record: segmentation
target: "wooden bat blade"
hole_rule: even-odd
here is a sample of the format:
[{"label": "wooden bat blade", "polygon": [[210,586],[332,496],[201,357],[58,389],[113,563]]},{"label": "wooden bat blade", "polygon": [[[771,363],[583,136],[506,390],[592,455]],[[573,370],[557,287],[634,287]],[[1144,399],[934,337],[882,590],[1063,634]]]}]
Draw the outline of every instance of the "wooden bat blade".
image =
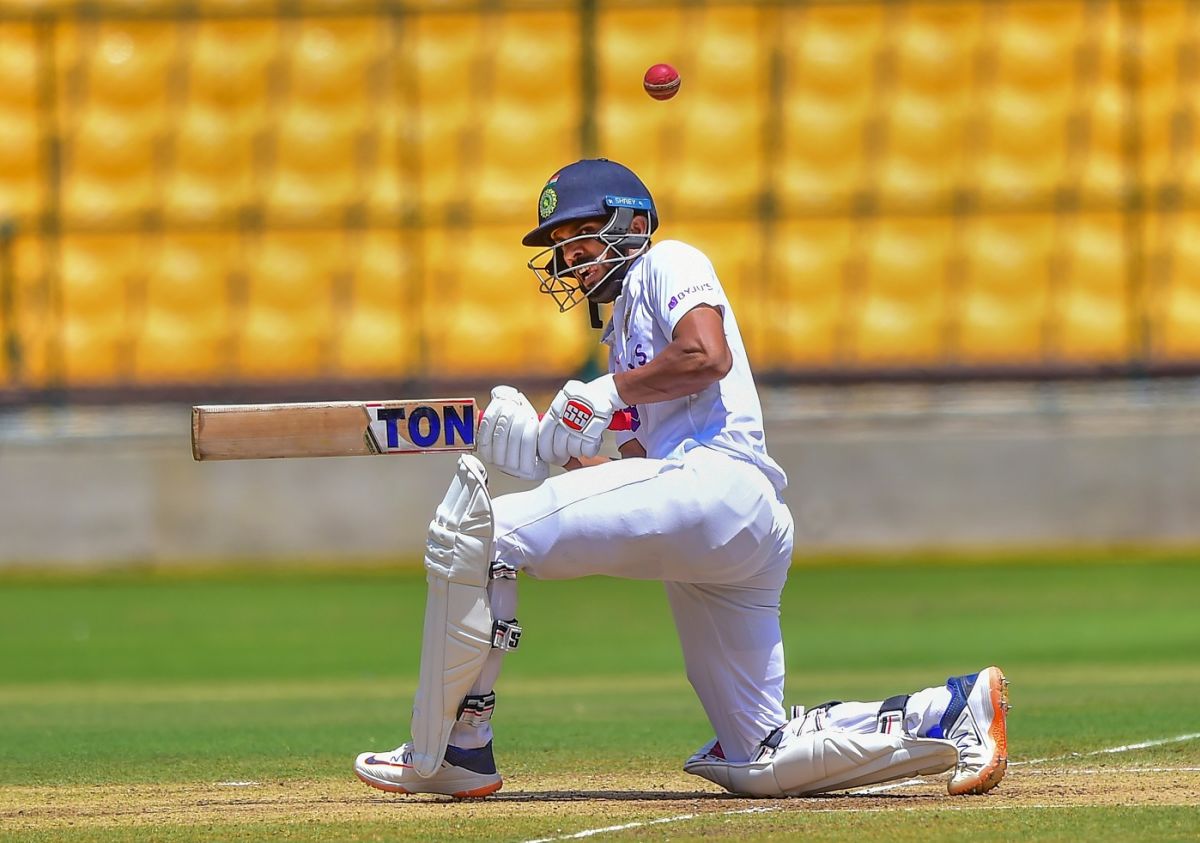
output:
[{"label": "wooden bat blade", "polygon": [[473,398],[243,405],[198,405],[192,408],[192,453],[197,461],[459,452],[474,451],[477,408]]}]

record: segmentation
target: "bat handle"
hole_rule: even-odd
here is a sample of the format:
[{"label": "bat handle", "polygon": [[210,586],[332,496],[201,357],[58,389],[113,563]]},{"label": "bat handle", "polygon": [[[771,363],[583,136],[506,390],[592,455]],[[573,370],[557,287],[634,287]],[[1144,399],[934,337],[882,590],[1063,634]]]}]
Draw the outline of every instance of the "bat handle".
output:
[{"label": "bat handle", "polygon": [[[628,431],[633,429],[632,424],[632,412],[628,410],[618,410],[614,412],[607,429],[614,431]],[[477,424],[483,415],[483,411],[479,411],[477,415]],[[539,413],[539,419],[543,416]]]}]

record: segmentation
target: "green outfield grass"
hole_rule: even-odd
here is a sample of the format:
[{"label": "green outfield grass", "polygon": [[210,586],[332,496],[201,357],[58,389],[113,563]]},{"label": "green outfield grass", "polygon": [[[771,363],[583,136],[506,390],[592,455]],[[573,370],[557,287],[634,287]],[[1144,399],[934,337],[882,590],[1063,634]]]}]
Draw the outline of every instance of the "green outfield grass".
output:
[{"label": "green outfield grass", "polygon": [[[62,828],[16,827],[22,788],[53,787],[87,796],[93,789],[254,781],[286,795],[290,783],[336,788],[353,779],[349,767],[357,751],[390,748],[405,739],[417,668],[424,590],[421,573],[408,569],[149,572],[0,578],[0,838],[57,839]],[[1060,756],[1200,733],[1200,559],[1151,560],[1132,557],[1071,560],[876,561],[796,566],[785,594],[783,614],[789,666],[788,701],[811,704],[828,699],[874,699],[944,681],[945,676],[999,663],[1012,680],[1011,757],[1016,761],[1057,757],[1056,766],[1200,767],[1200,739],[1178,740],[1130,752],[1067,759]],[[320,822],[209,815],[205,825],[167,822],[155,839],[530,839],[613,825],[613,801],[596,782],[613,773],[644,774],[643,789],[694,787],[677,774],[682,760],[711,735],[689,687],[660,585],[593,578],[572,583],[521,583],[522,649],[508,658],[498,693],[496,756],[512,792],[547,782],[595,796],[595,804],[564,816],[532,809],[498,824],[470,803],[445,804],[436,816],[410,823],[403,800],[386,799],[389,815]],[[1011,810],[955,813],[964,800],[925,800],[909,811],[720,813],[678,824],[635,827],[612,835],[624,839],[726,835],[754,839],[857,839],[872,834],[904,840],[959,835],[969,826],[990,839],[1195,838],[1200,808],[1174,805],[1005,806]],[[73,828],[72,840],[147,839],[142,831],[110,818]],[[640,822],[687,813],[669,800],[620,812],[624,822]],[[337,798],[342,809],[379,800],[365,787]]]}]

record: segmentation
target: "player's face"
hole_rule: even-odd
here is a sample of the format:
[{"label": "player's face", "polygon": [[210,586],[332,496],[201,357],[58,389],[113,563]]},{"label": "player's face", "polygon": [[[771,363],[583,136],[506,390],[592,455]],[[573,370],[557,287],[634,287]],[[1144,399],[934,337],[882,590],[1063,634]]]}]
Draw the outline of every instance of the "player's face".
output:
[{"label": "player's face", "polygon": [[600,232],[604,227],[606,220],[600,219],[566,222],[551,233],[551,239],[555,244],[564,243],[562,248],[563,258],[570,267],[585,265],[573,274],[586,292],[602,280],[609,268],[595,263],[607,247],[599,238],[586,236]]}]

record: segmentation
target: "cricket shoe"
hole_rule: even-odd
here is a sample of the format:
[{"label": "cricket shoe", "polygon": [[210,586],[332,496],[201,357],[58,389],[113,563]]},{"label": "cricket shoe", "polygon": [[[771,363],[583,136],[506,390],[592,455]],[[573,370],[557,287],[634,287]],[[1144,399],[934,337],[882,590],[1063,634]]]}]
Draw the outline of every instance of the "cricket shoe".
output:
[{"label": "cricket shoe", "polygon": [[355,761],[355,775],[368,785],[384,791],[403,794],[430,793],[447,795],[457,798],[482,797],[498,791],[502,786],[502,779],[496,770],[491,743],[477,749],[463,749],[448,745],[441,767],[429,778],[421,777],[412,766],[412,745],[407,743],[393,751],[384,753],[361,753]]},{"label": "cricket shoe", "polygon": [[954,743],[958,751],[958,761],[948,785],[949,795],[982,794],[994,788],[1005,775],[1007,764],[1006,714],[1009,709],[1008,694],[1008,681],[998,667],[992,666],[977,673],[953,677],[947,680],[946,686],[951,693],[951,701],[940,723],[942,735],[936,735]]}]

